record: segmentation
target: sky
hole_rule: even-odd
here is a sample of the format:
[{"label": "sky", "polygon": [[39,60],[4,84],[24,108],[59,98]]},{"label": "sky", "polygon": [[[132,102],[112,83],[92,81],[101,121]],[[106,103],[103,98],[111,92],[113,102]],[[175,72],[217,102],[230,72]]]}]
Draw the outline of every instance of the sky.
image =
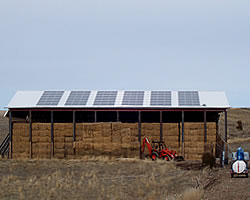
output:
[{"label": "sky", "polygon": [[186,90],[225,91],[231,107],[250,107],[250,0],[176,0],[128,0],[124,1],[110,0],[21,0],[1,0],[0,5],[0,109],[5,108],[17,90],[37,90],[56,89],[71,90],[75,89],[90,90],[122,90],[126,89],[153,90]]}]

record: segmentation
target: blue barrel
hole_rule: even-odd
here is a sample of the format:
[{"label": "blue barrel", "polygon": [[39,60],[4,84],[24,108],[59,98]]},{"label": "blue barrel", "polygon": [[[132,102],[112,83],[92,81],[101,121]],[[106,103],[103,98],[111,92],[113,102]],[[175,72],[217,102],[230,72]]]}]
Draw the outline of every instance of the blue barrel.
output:
[{"label": "blue barrel", "polygon": [[237,160],[244,160],[244,151],[240,146],[237,150],[236,154],[237,158]]}]

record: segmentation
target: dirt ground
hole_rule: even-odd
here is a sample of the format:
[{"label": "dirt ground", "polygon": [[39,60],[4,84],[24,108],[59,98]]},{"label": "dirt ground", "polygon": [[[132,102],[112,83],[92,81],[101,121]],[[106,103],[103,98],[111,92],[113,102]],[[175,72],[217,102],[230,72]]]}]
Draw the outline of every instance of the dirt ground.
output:
[{"label": "dirt ground", "polygon": [[[197,162],[186,162],[178,163],[162,161],[154,162],[150,160],[146,160],[142,161],[134,159],[127,159],[111,160],[108,158],[89,158],[89,160],[0,160],[0,184],[1,190],[0,195],[0,199],[125,199],[160,199],[165,200],[198,199],[207,199],[212,200],[223,199],[250,199],[250,178],[230,178],[230,167],[213,169],[205,168],[201,169],[201,163]],[[187,194],[191,188],[198,188],[191,192],[191,199]],[[202,194],[202,198],[196,197]]]},{"label": "dirt ground", "polygon": [[[226,199],[233,199],[250,200],[250,178],[231,178],[230,173],[230,167],[209,169],[207,168],[201,168],[201,163],[186,161],[177,163],[173,162],[165,162],[161,161],[153,162],[151,160],[121,159],[116,160],[105,157],[93,158],[87,157],[82,160],[12,160],[0,159],[0,199],[122,199],[146,199],[191,200],[205,199],[209,200]],[[230,151],[235,151],[238,146],[242,146],[246,151],[250,151],[250,109],[230,109],[228,113],[228,125],[229,145]],[[0,139],[6,135],[8,128],[8,121],[4,119],[0,119]],[[223,116],[222,114],[220,124],[220,132],[223,136]],[[236,128],[240,119],[244,128],[241,130]]]}]

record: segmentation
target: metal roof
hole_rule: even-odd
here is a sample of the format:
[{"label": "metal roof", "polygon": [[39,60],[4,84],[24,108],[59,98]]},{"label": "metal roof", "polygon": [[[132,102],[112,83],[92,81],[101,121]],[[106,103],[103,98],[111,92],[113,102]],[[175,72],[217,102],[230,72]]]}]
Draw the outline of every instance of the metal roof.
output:
[{"label": "metal roof", "polygon": [[[225,109],[230,107],[226,96],[225,92],[221,91],[184,91],[188,94],[184,97],[179,94],[183,94],[183,91],[172,91],[168,91],[170,95],[166,96],[166,91],[160,90],[152,93],[160,95],[158,97],[153,96],[151,91],[143,91],[143,100],[142,97],[142,91],[133,91],[129,93],[123,90],[119,90],[112,93],[110,91],[106,91],[107,95],[105,95],[105,91],[100,93],[100,91],[90,91],[86,93],[88,96],[79,96],[77,100],[77,92],[72,96],[70,91],[56,90],[54,96],[48,96],[48,91],[17,91],[6,108],[10,109],[27,108],[86,108],[90,109],[103,108],[161,108],[165,109],[170,108],[215,108],[220,108]],[[192,93],[198,93],[198,101],[192,99]],[[185,97],[186,99],[181,100],[188,103],[179,105],[180,99]],[[97,104],[95,103],[98,96],[98,100],[103,100],[104,104],[100,103],[101,101]],[[75,101],[71,98],[76,98],[75,102],[70,105],[67,100],[70,99],[70,103]],[[58,91],[64,91],[59,96],[57,95]],[[83,104],[81,106],[81,98],[85,99]],[[130,103],[126,104],[124,99],[128,99]],[[73,90],[73,92],[78,91],[80,95],[83,95],[77,90]],[[194,100],[197,104],[191,104]],[[46,104],[46,99],[50,103]],[[96,94],[102,94],[101,97]],[[52,90],[49,94],[54,92]],[[55,99],[55,94],[56,95],[56,102]],[[43,103],[37,103],[43,101]],[[135,102],[141,102],[138,104]],[[151,102],[154,100],[154,103]],[[161,96],[160,94],[164,94]],[[190,104],[187,102],[191,102]]]}]

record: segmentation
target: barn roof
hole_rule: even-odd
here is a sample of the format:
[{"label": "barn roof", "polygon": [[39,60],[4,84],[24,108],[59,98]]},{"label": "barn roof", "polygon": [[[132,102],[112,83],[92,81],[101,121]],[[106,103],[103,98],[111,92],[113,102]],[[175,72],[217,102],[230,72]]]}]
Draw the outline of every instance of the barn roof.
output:
[{"label": "barn roof", "polygon": [[59,90],[49,90],[47,91],[17,91],[6,108],[10,109],[19,108],[88,108],[92,109],[99,108],[166,108],[221,108],[225,109],[230,107],[226,95],[224,91],[170,91],[166,90],[154,91],[139,91],[131,90],[127,91],[121,90],[99,91],[75,90],[71,91]]}]

